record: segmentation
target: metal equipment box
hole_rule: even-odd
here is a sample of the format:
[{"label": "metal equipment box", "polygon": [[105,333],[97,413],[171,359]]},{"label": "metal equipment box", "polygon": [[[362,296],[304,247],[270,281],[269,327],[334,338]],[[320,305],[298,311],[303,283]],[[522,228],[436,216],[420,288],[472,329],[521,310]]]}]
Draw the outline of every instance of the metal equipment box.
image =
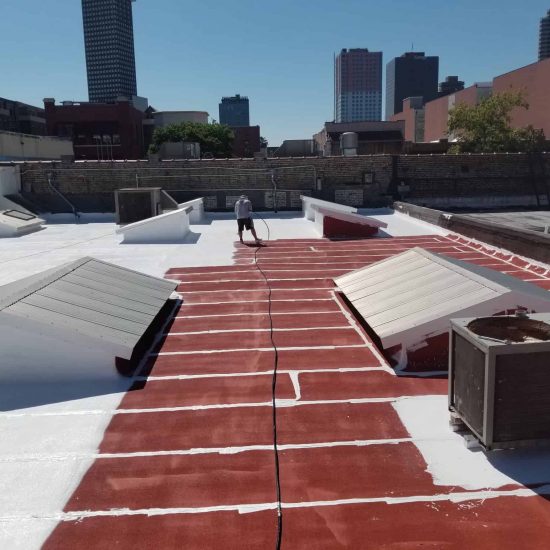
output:
[{"label": "metal equipment box", "polygon": [[550,314],[534,314],[527,316],[507,316],[452,320],[450,335],[449,381],[449,408],[452,414],[460,419],[487,450],[537,445],[550,443]]},{"label": "metal equipment box", "polygon": [[161,187],[155,187],[153,188],[130,188],[120,189],[115,191],[116,218],[116,223],[120,225],[132,223],[156,216],[163,212],[162,208]]}]

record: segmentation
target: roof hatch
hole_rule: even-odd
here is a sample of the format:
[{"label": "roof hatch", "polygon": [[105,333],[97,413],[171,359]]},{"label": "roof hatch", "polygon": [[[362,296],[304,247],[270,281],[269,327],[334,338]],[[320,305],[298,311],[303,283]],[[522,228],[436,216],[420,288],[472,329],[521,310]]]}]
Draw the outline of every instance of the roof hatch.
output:
[{"label": "roof hatch", "polygon": [[10,381],[21,380],[99,378],[113,376],[115,365],[126,369],[135,363],[146,339],[159,315],[178,283],[156,278],[95,259],[87,257],[0,287],[0,380]]},{"label": "roof hatch", "polygon": [[400,346],[410,350],[426,344],[428,339],[448,332],[451,318],[495,315],[522,307],[531,311],[550,312],[550,293],[534,285],[493,270],[429,252],[421,248],[416,248],[335,279],[336,284],[358,313],[379,338],[384,349]]}]

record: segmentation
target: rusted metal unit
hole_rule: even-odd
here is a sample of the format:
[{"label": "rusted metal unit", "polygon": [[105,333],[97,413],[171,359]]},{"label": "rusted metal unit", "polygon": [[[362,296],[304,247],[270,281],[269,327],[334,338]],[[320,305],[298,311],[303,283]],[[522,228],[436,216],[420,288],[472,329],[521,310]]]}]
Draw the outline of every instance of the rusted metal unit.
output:
[{"label": "rusted metal unit", "polygon": [[550,444],[550,314],[540,314],[453,320],[451,322],[449,354],[449,409],[454,416],[461,420],[487,450]]}]

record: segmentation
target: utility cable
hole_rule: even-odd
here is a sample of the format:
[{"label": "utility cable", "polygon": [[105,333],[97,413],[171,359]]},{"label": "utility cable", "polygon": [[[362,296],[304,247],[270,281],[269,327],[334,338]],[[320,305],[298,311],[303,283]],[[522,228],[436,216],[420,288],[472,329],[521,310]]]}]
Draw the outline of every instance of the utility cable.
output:
[{"label": "utility cable", "polygon": [[[279,452],[278,447],[277,420],[276,389],[277,387],[278,362],[279,358],[278,349],[274,339],[274,331],[272,311],[272,289],[267,276],[258,263],[258,255],[262,246],[258,246],[254,255],[254,261],[257,268],[264,278],[269,291],[268,298],[268,313],[270,325],[270,336],[271,342],[274,352],[274,364],[272,382],[272,403],[273,443],[275,466],[276,493],[277,503],[277,527],[276,550],[280,550],[282,542],[283,522],[280,470]],[[267,230],[268,242],[270,239],[270,230],[269,226],[262,216],[256,213],[266,226]]]}]

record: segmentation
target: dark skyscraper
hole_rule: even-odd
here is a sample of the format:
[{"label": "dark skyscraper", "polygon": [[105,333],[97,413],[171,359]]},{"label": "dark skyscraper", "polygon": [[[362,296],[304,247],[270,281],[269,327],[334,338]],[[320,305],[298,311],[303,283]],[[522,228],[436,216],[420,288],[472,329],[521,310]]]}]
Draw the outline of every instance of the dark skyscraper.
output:
[{"label": "dark skyscraper", "polygon": [[439,97],[447,96],[462,90],[464,89],[465,85],[464,81],[460,81],[457,76],[448,76],[445,80],[439,84]]},{"label": "dark skyscraper", "polygon": [[424,52],[408,52],[399,57],[394,59],[388,63],[386,74],[386,119],[389,120],[392,115],[402,112],[403,100],[412,97],[423,97],[425,103],[438,97],[439,57],[435,56],[425,56]]},{"label": "dark skyscraper", "polygon": [[344,49],[335,57],[334,77],[335,99],[334,112],[335,122],[381,121],[382,111],[382,52],[371,52],[367,49],[358,49]]},{"label": "dark skyscraper", "polygon": [[238,94],[233,97],[223,97],[221,102],[219,105],[219,118],[220,123],[233,127],[241,127],[250,126],[249,107],[249,99]]},{"label": "dark skyscraper", "polygon": [[133,28],[132,3],[136,0],[82,0],[82,5],[89,97],[90,102],[112,102],[121,96],[129,98],[137,94]]},{"label": "dark skyscraper", "polygon": [[550,58],[550,9],[546,15],[547,16],[541,19],[540,27],[539,42],[539,61],[542,61],[544,59]]}]

